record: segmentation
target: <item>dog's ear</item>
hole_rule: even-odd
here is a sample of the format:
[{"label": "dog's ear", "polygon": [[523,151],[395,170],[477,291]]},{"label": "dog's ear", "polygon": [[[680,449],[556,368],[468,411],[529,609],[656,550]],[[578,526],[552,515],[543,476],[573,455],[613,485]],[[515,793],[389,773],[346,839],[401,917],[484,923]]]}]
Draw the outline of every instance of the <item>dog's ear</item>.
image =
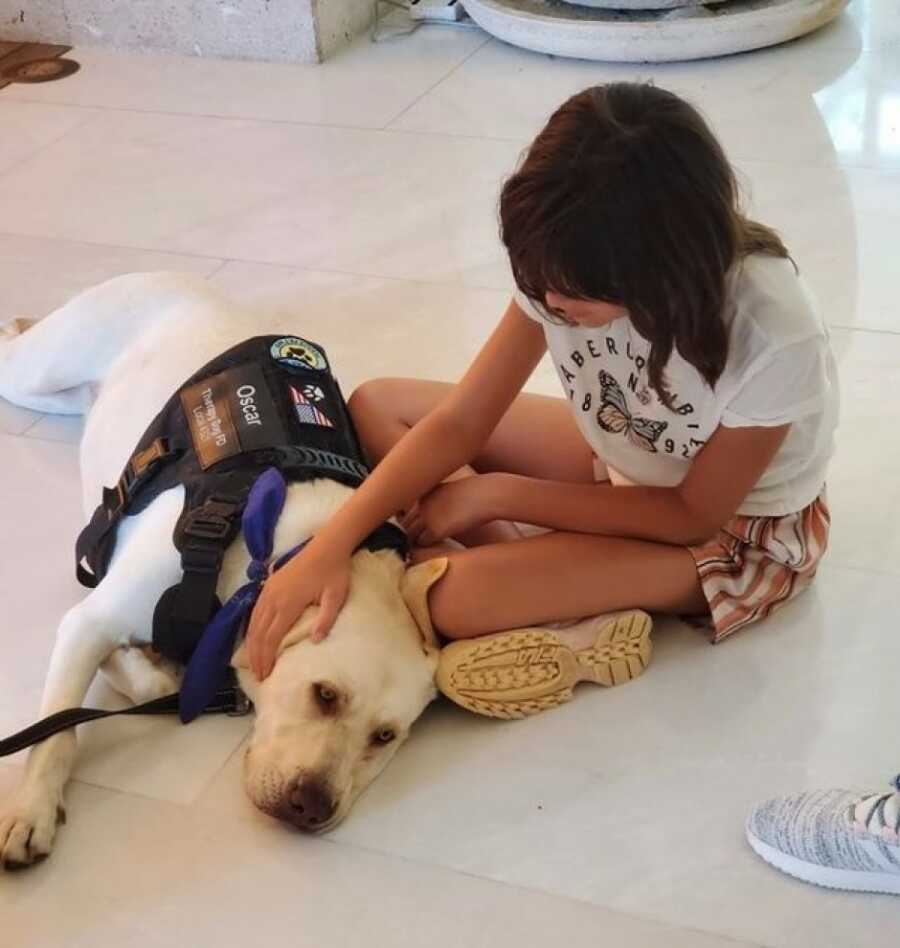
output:
[{"label": "dog's ear", "polygon": [[440,643],[431,621],[428,603],[428,591],[445,573],[449,564],[447,556],[424,561],[412,567],[405,572],[401,582],[401,594],[422,635],[426,650],[440,647]]},{"label": "dog's ear", "polygon": [[288,648],[310,637],[317,617],[319,612],[319,606],[309,606],[282,640],[278,647],[276,655],[279,656]]},{"label": "dog's ear", "polygon": [[[315,618],[318,612],[318,607],[309,607],[282,640],[277,650],[276,657],[281,655],[284,650],[308,638],[311,634]],[[247,651],[245,642],[242,643],[232,656],[231,665],[235,668],[249,669],[249,661],[247,657]]]}]

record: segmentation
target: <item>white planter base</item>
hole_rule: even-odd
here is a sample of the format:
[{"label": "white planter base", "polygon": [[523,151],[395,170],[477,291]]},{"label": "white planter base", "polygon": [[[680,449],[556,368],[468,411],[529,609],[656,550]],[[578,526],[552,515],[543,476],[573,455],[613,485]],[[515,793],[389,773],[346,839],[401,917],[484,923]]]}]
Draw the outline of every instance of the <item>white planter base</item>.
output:
[{"label": "white planter base", "polygon": [[712,5],[730,2],[732,0],[577,0],[565,0],[563,1],[578,6],[619,12],[636,10],[667,11],[678,8],[700,6],[706,4]]},{"label": "white planter base", "polygon": [[812,31],[829,22],[843,10],[849,0],[736,0],[713,7],[693,6],[661,11],[638,10],[614,11],[543,0],[463,0],[467,13],[486,31],[508,43],[539,52],[582,59],[614,62],[654,62],[690,60],[730,54],[782,43]]}]

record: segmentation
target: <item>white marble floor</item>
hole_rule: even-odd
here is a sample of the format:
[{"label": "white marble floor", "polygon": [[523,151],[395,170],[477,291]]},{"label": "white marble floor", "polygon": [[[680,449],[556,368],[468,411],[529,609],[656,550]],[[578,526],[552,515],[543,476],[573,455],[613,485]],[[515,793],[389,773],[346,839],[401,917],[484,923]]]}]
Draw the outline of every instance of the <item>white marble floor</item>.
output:
[{"label": "white marble floor", "polygon": [[[743,844],[742,823],[750,804],[764,796],[820,785],[879,786],[900,768],[897,613],[900,602],[900,314],[892,285],[900,260],[900,30],[896,0],[855,0],[839,22],[795,44],[731,59],[653,68],[565,62],[503,46],[480,32],[431,27],[377,46],[363,40],[322,67],[297,67],[74,51],[82,72],[62,82],[0,91],[0,317],[44,314],[81,288],[125,271],[165,268],[191,269],[327,344],[347,389],[367,376],[398,373],[453,379],[460,374],[504,307],[511,283],[497,237],[496,199],[500,182],[553,107],[578,88],[612,78],[650,77],[691,97],[707,113],[739,168],[756,215],[780,228],[817,293],[831,326],[846,395],[839,449],[831,478],[834,542],[816,591],[760,628],[713,649],[677,623],[663,624],[651,673],[622,689],[581,691],[571,705],[523,723],[485,722],[447,705],[433,705],[394,764],[329,840],[309,840],[257,815],[240,791],[237,768],[245,721],[204,719],[187,729],[154,719],[92,726],[69,797],[69,822],[51,859],[31,872],[0,877],[1,942],[14,947],[239,945],[250,940],[306,945],[518,946],[551,943],[623,946],[896,946],[900,940],[900,900],[820,892],[769,870]],[[0,561],[0,734],[33,719],[57,619],[82,594],[72,575],[71,545],[78,526],[77,419],[45,417],[0,402],[0,516],[5,542]],[[12,790],[23,762],[0,760],[0,798]],[[532,389],[556,392],[549,367],[539,368]]]}]

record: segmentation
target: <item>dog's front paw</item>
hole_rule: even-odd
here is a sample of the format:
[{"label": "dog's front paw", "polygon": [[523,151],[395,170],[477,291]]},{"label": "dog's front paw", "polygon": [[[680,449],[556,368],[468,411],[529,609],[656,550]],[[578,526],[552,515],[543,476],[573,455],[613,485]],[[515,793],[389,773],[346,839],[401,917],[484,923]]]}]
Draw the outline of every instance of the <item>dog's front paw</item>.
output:
[{"label": "dog's front paw", "polygon": [[0,867],[11,870],[33,865],[46,857],[52,849],[58,823],[65,823],[65,812],[58,794],[37,790],[31,790],[24,787],[13,797],[10,805],[0,811]]}]

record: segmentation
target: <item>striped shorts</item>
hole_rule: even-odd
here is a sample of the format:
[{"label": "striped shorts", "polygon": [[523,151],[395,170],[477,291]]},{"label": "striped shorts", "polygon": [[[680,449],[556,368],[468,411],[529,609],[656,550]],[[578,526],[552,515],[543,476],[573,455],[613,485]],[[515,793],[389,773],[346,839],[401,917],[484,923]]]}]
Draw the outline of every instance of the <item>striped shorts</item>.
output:
[{"label": "striped shorts", "polygon": [[721,529],[716,537],[699,546],[689,548],[696,562],[702,589],[709,604],[711,621],[707,618],[704,624],[711,625],[710,636],[714,644],[742,628],[771,614],[806,589],[814,578],[820,561],[827,548],[830,518],[824,491],[813,503],[799,512],[779,517],[736,516]]}]

